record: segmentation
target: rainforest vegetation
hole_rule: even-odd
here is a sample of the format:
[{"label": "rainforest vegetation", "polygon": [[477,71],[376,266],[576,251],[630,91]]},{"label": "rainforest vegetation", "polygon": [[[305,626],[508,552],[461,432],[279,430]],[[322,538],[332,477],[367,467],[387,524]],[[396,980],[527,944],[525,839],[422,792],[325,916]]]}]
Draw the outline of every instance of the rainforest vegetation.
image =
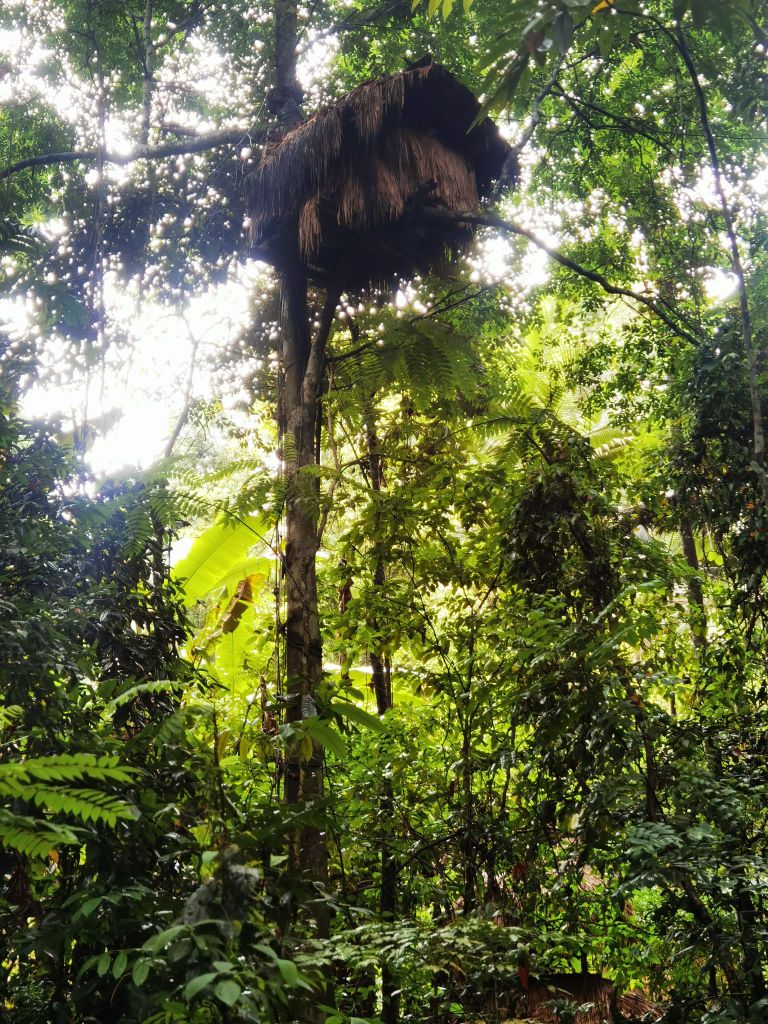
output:
[{"label": "rainforest vegetation", "polygon": [[[498,1024],[505,1020],[759,1024],[768,1020],[768,488],[764,417],[768,379],[768,9],[762,0],[119,0],[3,0],[0,15],[0,1020],[4,1024],[290,1024]],[[247,183],[286,133],[363,83],[410,68],[429,55],[477,97],[507,143],[484,200],[454,219],[463,239],[445,259],[401,266],[385,281],[352,264],[325,282],[303,274],[298,305],[290,271],[256,258]],[[420,130],[440,142],[464,93],[435,92]],[[401,214],[405,239],[423,244],[421,208],[435,202],[427,180]],[[289,157],[271,180],[290,224]],[[334,169],[316,148],[306,174]],[[377,235],[366,256],[390,252]]]}]

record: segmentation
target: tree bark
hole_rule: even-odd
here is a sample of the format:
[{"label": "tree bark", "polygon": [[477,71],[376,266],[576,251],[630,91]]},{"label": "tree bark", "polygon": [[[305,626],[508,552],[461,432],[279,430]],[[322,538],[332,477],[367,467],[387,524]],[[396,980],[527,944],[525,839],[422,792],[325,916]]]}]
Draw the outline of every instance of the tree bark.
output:
[{"label": "tree bark", "polygon": [[[707,645],[707,617],[702,584],[697,574],[690,578],[687,586],[688,596],[690,628],[694,647],[700,651]],[[679,529],[684,556],[689,567],[694,573],[698,574],[700,568],[698,559],[694,534],[689,520],[685,518],[681,521]]]},{"label": "tree bark", "polygon": [[[281,272],[282,293],[280,315],[281,353],[278,405],[286,491],[284,573],[286,610],[285,631],[285,663],[287,698],[286,722],[295,724],[316,714],[315,692],[322,675],[322,650],[318,606],[316,559],[319,544],[317,524],[317,493],[314,479],[303,470],[316,464],[318,406],[322,385],[326,343],[331,330],[338,296],[330,289],[314,340],[310,333],[307,276],[299,264],[297,239],[293,266],[287,265]],[[275,82],[267,104],[276,116],[279,130],[288,130],[301,120],[300,91],[296,78],[297,0],[275,0]],[[289,846],[289,859],[293,872],[315,893],[309,904],[319,938],[329,935],[330,913],[324,894],[328,873],[327,835],[319,824],[307,824],[293,834]],[[303,756],[299,743],[292,743],[285,760],[284,799],[287,805],[302,805],[309,810],[323,799],[323,749],[314,742],[310,756]],[[311,1006],[304,1010],[314,1017]]]},{"label": "tree bark", "polygon": [[[394,795],[390,779],[386,777],[382,781],[382,788],[379,805],[385,832],[380,845],[381,886],[380,891],[380,913],[383,920],[393,922],[397,913],[397,901],[399,866],[392,848],[391,835],[386,834],[394,809]],[[377,712],[382,717],[392,706],[391,677],[380,646],[378,650],[369,651],[369,657],[372,673],[372,685],[376,700]],[[372,397],[366,413],[366,436],[372,489],[376,497],[381,493],[383,485],[383,465],[379,439],[377,433]],[[397,990],[397,982],[389,967],[384,964],[381,977],[382,1006],[381,1017],[383,1024],[396,1024],[399,1016],[399,996],[395,994]],[[384,555],[379,538],[378,514],[375,549],[376,562],[373,580],[374,588],[383,593],[386,582]],[[371,624],[377,630],[379,624],[375,621]]]},{"label": "tree bark", "polygon": [[[282,443],[285,466],[286,504],[286,540],[283,564],[286,596],[285,659],[288,698],[286,720],[294,724],[315,714],[314,693],[322,673],[322,651],[318,611],[316,569],[317,538],[313,481],[301,473],[302,469],[315,463],[315,413],[317,394],[307,376],[311,350],[307,304],[307,285],[305,275],[297,270],[283,274],[283,298],[281,312],[282,355]],[[323,773],[322,750],[315,743],[311,756],[305,759],[296,743],[288,754],[285,771],[284,800],[291,805],[317,802],[323,797]],[[291,837],[290,858],[292,869],[311,886],[324,885],[327,879],[327,850],[324,832],[316,825],[307,825]],[[314,900],[312,909],[320,936],[328,935],[330,919],[323,900]]]},{"label": "tree bark", "polygon": [[301,108],[303,93],[297,78],[298,8],[297,0],[275,0],[275,83],[267,99],[268,110],[277,118],[279,129],[286,131],[300,123],[303,119]]},{"label": "tree bark", "polygon": [[154,0],[146,0],[141,37],[142,83],[142,121],[140,135],[140,144],[145,147],[148,145],[150,132],[152,104],[154,85],[154,47],[152,37],[152,25]]}]

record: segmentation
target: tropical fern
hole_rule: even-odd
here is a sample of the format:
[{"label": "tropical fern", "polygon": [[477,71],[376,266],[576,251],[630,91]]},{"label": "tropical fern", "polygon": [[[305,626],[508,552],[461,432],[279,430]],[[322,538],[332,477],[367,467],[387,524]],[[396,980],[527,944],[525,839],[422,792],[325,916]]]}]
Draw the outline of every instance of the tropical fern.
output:
[{"label": "tropical fern", "polygon": [[121,764],[116,756],[97,756],[85,753],[56,755],[0,764],[0,797],[7,796],[24,798],[23,787],[40,783],[68,783],[87,780],[123,784],[129,784],[137,770]]},{"label": "tropical fern", "polygon": [[182,683],[172,680],[153,680],[131,685],[111,700],[106,709],[108,713],[112,713],[121,707],[129,703],[138,697],[148,694],[167,693],[178,694],[182,688]]},{"label": "tropical fern", "polygon": [[[131,783],[136,770],[118,763],[117,756],[98,757],[84,753],[36,758],[0,764],[0,799],[32,805],[50,813],[76,819],[84,823],[103,824],[114,828],[118,820],[136,818],[139,812],[131,802],[95,788],[71,785],[80,782],[109,782],[123,785]],[[82,842],[79,833],[70,826],[16,814],[5,808],[0,808],[0,843],[30,856],[47,856],[52,847]]]},{"label": "tropical fern", "polygon": [[31,256],[38,256],[45,246],[39,235],[39,229],[37,225],[24,225],[14,219],[6,217],[0,217],[0,252],[18,252],[27,254]]},{"label": "tropical fern", "polygon": [[344,362],[344,353],[340,354],[337,374],[341,385],[349,381],[368,396],[394,384],[407,384],[417,405],[432,407],[436,393],[443,395],[458,391],[471,398],[478,389],[478,368],[474,365],[469,340],[465,335],[430,317],[408,320],[389,320],[381,337],[376,334],[379,344],[372,343],[353,358]]},{"label": "tropical fern", "polygon": [[[170,745],[185,742],[192,733],[197,720],[209,714],[211,709],[206,705],[198,704],[187,704],[170,714],[157,724],[153,742],[156,748],[162,749]],[[153,723],[149,725],[147,731],[156,727]]]},{"label": "tropical fern", "polygon": [[614,425],[608,424],[592,430],[589,434],[589,441],[597,458],[605,460],[614,459],[624,452],[634,441],[636,437],[636,432],[628,432]]},{"label": "tropical fern", "polygon": [[22,708],[17,705],[8,705],[4,706],[0,705],[0,731],[4,731],[10,727],[13,723],[22,713]]},{"label": "tropical fern", "polygon": [[295,437],[292,432],[286,431],[282,439],[282,446],[283,460],[287,463],[295,463],[298,458],[298,450]]},{"label": "tropical fern", "polygon": [[81,843],[81,837],[77,830],[69,826],[56,823],[44,822],[34,818],[15,814],[5,809],[0,809],[0,841],[5,846],[29,857],[46,858],[55,847]]},{"label": "tropical fern", "polygon": [[130,802],[98,790],[84,788],[50,787],[31,787],[25,787],[24,798],[37,806],[50,812],[76,818],[84,822],[102,823],[114,828],[119,819],[134,819],[139,816],[138,809]]}]

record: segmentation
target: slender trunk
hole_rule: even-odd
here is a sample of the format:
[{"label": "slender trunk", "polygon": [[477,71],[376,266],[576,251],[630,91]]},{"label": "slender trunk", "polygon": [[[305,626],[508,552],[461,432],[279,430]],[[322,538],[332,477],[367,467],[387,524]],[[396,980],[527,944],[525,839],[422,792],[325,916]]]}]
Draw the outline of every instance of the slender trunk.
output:
[{"label": "slender trunk", "polygon": [[[284,576],[286,608],[285,635],[285,662],[287,697],[286,721],[294,724],[316,713],[314,695],[322,673],[322,651],[317,597],[316,558],[318,543],[316,516],[317,495],[313,480],[301,471],[316,464],[318,442],[316,427],[327,339],[331,329],[337,297],[329,293],[315,339],[311,339],[306,276],[297,259],[282,269],[282,297],[280,315],[282,359],[278,404],[286,483]],[[298,26],[298,0],[275,0],[275,82],[268,101],[272,113],[276,115],[279,130],[286,131],[301,120],[300,95],[296,74],[296,53]],[[292,869],[318,895],[310,904],[320,938],[329,935],[330,913],[322,894],[328,876],[328,856],[325,830],[316,824],[306,825],[291,837],[289,852]],[[284,795],[286,804],[317,805],[323,797],[323,752],[316,743],[307,758],[294,743],[286,757]]]},{"label": "slender trunk", "polygon": [[[728,986],[729,992],[736,999],[740,994],[738,974],[728,951],[728,945],[715,920],[698,894],[691,875],[683,868],[676,883],[684,893],[686,907],[700,926],[709,934],[712,944],[714,958],[718,961]],[[645,773],[646,817],[649,822],[665,822],[665,814],[658,795],[658,772],[652,735],[646,712],[641,699],[628,681],[625,685],[628,698],[633,704],[636,723],[642,740],[645,758]]]},{"label": "slender trunk", "polygon": [[742,993],[742,988],[737,971],[728,951],[729,943],[727,937],[722,932],[698,894],[693,883],[687,874],[683,874],[679,882],[680,887],[685,896],[685,906],[692,915],[695,921],[709,934],[713,950],[713,957],[718,963],[726,980],[729,993],[734,999],[740,1000]]},{"label": "slender trunk", "polygon": [[475,647],[475,628],[473,623],[468,646],[469,660],[466,689],[462,695],[465,699],[463,703],[462,776],[462,795],[464,807],[463,836],[464,873],[463,888],[463,914],[468,915],[474,910],[476,898],[477,870],[476,859],[473,790],[472,736],[474,718],[472,699],[473,677],[473,663]]},{"label": "slender trunk", "polygon": [[142,77],[142,119],[140,135],[140,143],[145,146],[148,144],[151,124],[151,113],[154,84],[154,45],[152,39],[152,25],[154,0],[146,0],[141,39]]},{"label": "slender trunk", "polygon": [[[707,646],[707,617],[701,580],[697,574],[690,578],[688,585],[688,597],[690,626],[693,643],[697,650],[701,650]],[[698,574],[700,568],[697,553],[695,540],[689,519],[685,518],[681,521],[679,529],[684,555],[688,566],[694,573]]]},{"label": "slender trunk", "polygon": [[280,129],[286,131],[302,121],[301,102],[303,93],[298,82],[296,70],[298,31],[298,0],[275,0],[275,83],[267,99],[268,108],[277,118]]},{"label": "slender trunk", "polygon": [[[375,495],[380,495],[383,485],[383,470],[379,439],[377,435],[373,409],[369,408],[366,414],[366,434],[370,471],[371,487]],[[383,659],[380,651],[370,651],[369,656],[372,672],[372,683],[379,715],[383,715],[391,706],[392,701]],[[379,527],[379,517],[377,514],[375,527],[376,531],[375,549],[376,561],[373,579],[374,587],[383,593],[386,580],[383,551],[378,537]],[[375,629],[379,623],[373,623]]]},{"label": "slender trunk", "polygon": [[[397,914],[398,876],[398,863],[392,848],[391,834],[385,834],[380,844],[381,887],[380,892],[380,913],[383,920],[393,922]],[[386,661],[380,649],[369,651],[369,657],[372,673],[372,685],[376,700],[378,715],[384,715],[392,706],[391,680]],[[377,435],[372,399],[366,414],[366,434],[371,483],[372,490],[376,496],[380,495],[383,485],[383,466],[379,439]],[[381,978],[382,1001],[381,1017],[383,1024],[396,1024],[399,1014],[399,997],[396,993],[398,985],[388,965],[383,965]],[[394,796],[390,778],[383,778],[379,807],[384,828],[388,833],[394,810]],[[376,528],[376,562],[373,579],[374,587],[383,593],[386,582],[384,555],[379,538],[379,524],[377,515]],[[375,630],[379,623],[372,622]]]},{"label": "slender trunk", "polygon": [[740,254],[733,215],[726,196],[718,152],[710,120],[706,97],[682,27],[678,25],[673,38],[690,78],[699,110],[700,120],[706,141],[711,169],[728,242],[731,265],[737,284],[743,350],[746,360],[753,429],[753,467],[768,511],[768,473],[766,466],[765,434],[760,391],[760,351],[755,342],[745,273]]},{"label": "slender trunk", "polygon": [[[740,939],[743,951],[742,972],[744,979],[746,1004],[756,1003],[766,996],[766,984],[763,971],[759,937],[761,921],[753,897],[744,879],[740,878],[735,885],[734,900],[741,933]],[[744,871],[743,867],[736,870]]]},{"label": "slender trunk", "polygon": [[[281,412],[286,491],[286,539],[284,559],[286,606],[285,639],[286,643],[287,721],[293,724],[316,713],[314,693],[322,675],[322,650],[318,609],[316,562],[318,543],[316,515],[317,496],[313,479],[301,471],[315,464],[317,409],[322,381],[325,346],[332,322],[337,297],[328,296],[317,336],[310,340],[306,277],[299,269],[283,272],[283,299],[281,307],[282,349]],[[313,804],[323,797],[323,750],[315,743],[310,757],[304,757],[295,745],[286,760],[284,795],[287,804]],[[325,886],[328,860],[325,832],[318,825],[307,825],[292,837],[290,853],[292,868],[311,886]],[[320,937],[329,934],[330,919],[327,905],[319,898],[311,907]]]},{"label": "slender trunk", "polygon": [[464,724],[464,733],[462,747],[462,794],[464,805],[464,838],[462,843],[464,856],[463,914],[468,915],[474,909],[476,884],[475,854],[474,845],[475,840],[473,815],[472,788],[471,734],[472,726],[469,708],[467,709]]}]

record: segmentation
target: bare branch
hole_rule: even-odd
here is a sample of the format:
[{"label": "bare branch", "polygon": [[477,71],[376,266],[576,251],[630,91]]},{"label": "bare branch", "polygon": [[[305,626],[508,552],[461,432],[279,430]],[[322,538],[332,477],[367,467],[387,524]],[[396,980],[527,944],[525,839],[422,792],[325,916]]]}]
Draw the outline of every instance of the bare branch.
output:
[{"label": "bare branch", "polygon": [[423,210],[421,215],[428,219],[491,227],[506,233],[524,237],[530,241],[556,262],[577,274],[599,285],[606,293],[625,297],[642,305],[651,311],[671,330],[678,336],[695,345],[699,345],[699,339],[672,319],[657,301],[643,294],[612,283],[601,274],[582,265],[549,246],[531,231],[523,227],[504,220],[494,214],[478,214],[471,212],[454,212],[432,208]]},{"label": "bare branch", "polygon": [[563,62],[561,57],[556,63],[551,75],[540,91],[533,100],[527,124],[516,143],[512,146],[506,159],[492,197],[497,198],[506,187],[517,184],[519,177],[519,157],[532,138],[540,121],[542,103],[555,87],[562,69]]},{"label": "bare branch", "polygon": [[401,8],[400,0],[382,0],[384,1],[368,11],[356,11],[334,23],[327,28],[317,33],[304,44],[297,49],[296,54],[298,58],[308,51],[318,42],[323,39],[340,32],[363,27],[374,23],[378,20],[395,13]]},{"label": "bare branch", "polygon": [[128,154],[117,153],[102,151],[98,149],[42,154],[19,161],[0,170],[0,180],[5,179],[23,170],[34,167],[77,162],[90,162],[100,159],[105,163],[126,165],[141,159],[151,160],[202,152],[226,145],[249,144],[263,140],[266,135],[266,129],[257,128],[252,130],[233,129],[155,146],[138,146]]},{"label": "bare branch", "polygon": [[182,318],[187,329],[187,334],[192,343],[188,373],[185,390],[183,405],[164,451],[164,458],[170,458],[176,443],[188,419],[191,407],[192,395],[196,365],[196,360],[200,339],[194,335],[185,315]]}]

